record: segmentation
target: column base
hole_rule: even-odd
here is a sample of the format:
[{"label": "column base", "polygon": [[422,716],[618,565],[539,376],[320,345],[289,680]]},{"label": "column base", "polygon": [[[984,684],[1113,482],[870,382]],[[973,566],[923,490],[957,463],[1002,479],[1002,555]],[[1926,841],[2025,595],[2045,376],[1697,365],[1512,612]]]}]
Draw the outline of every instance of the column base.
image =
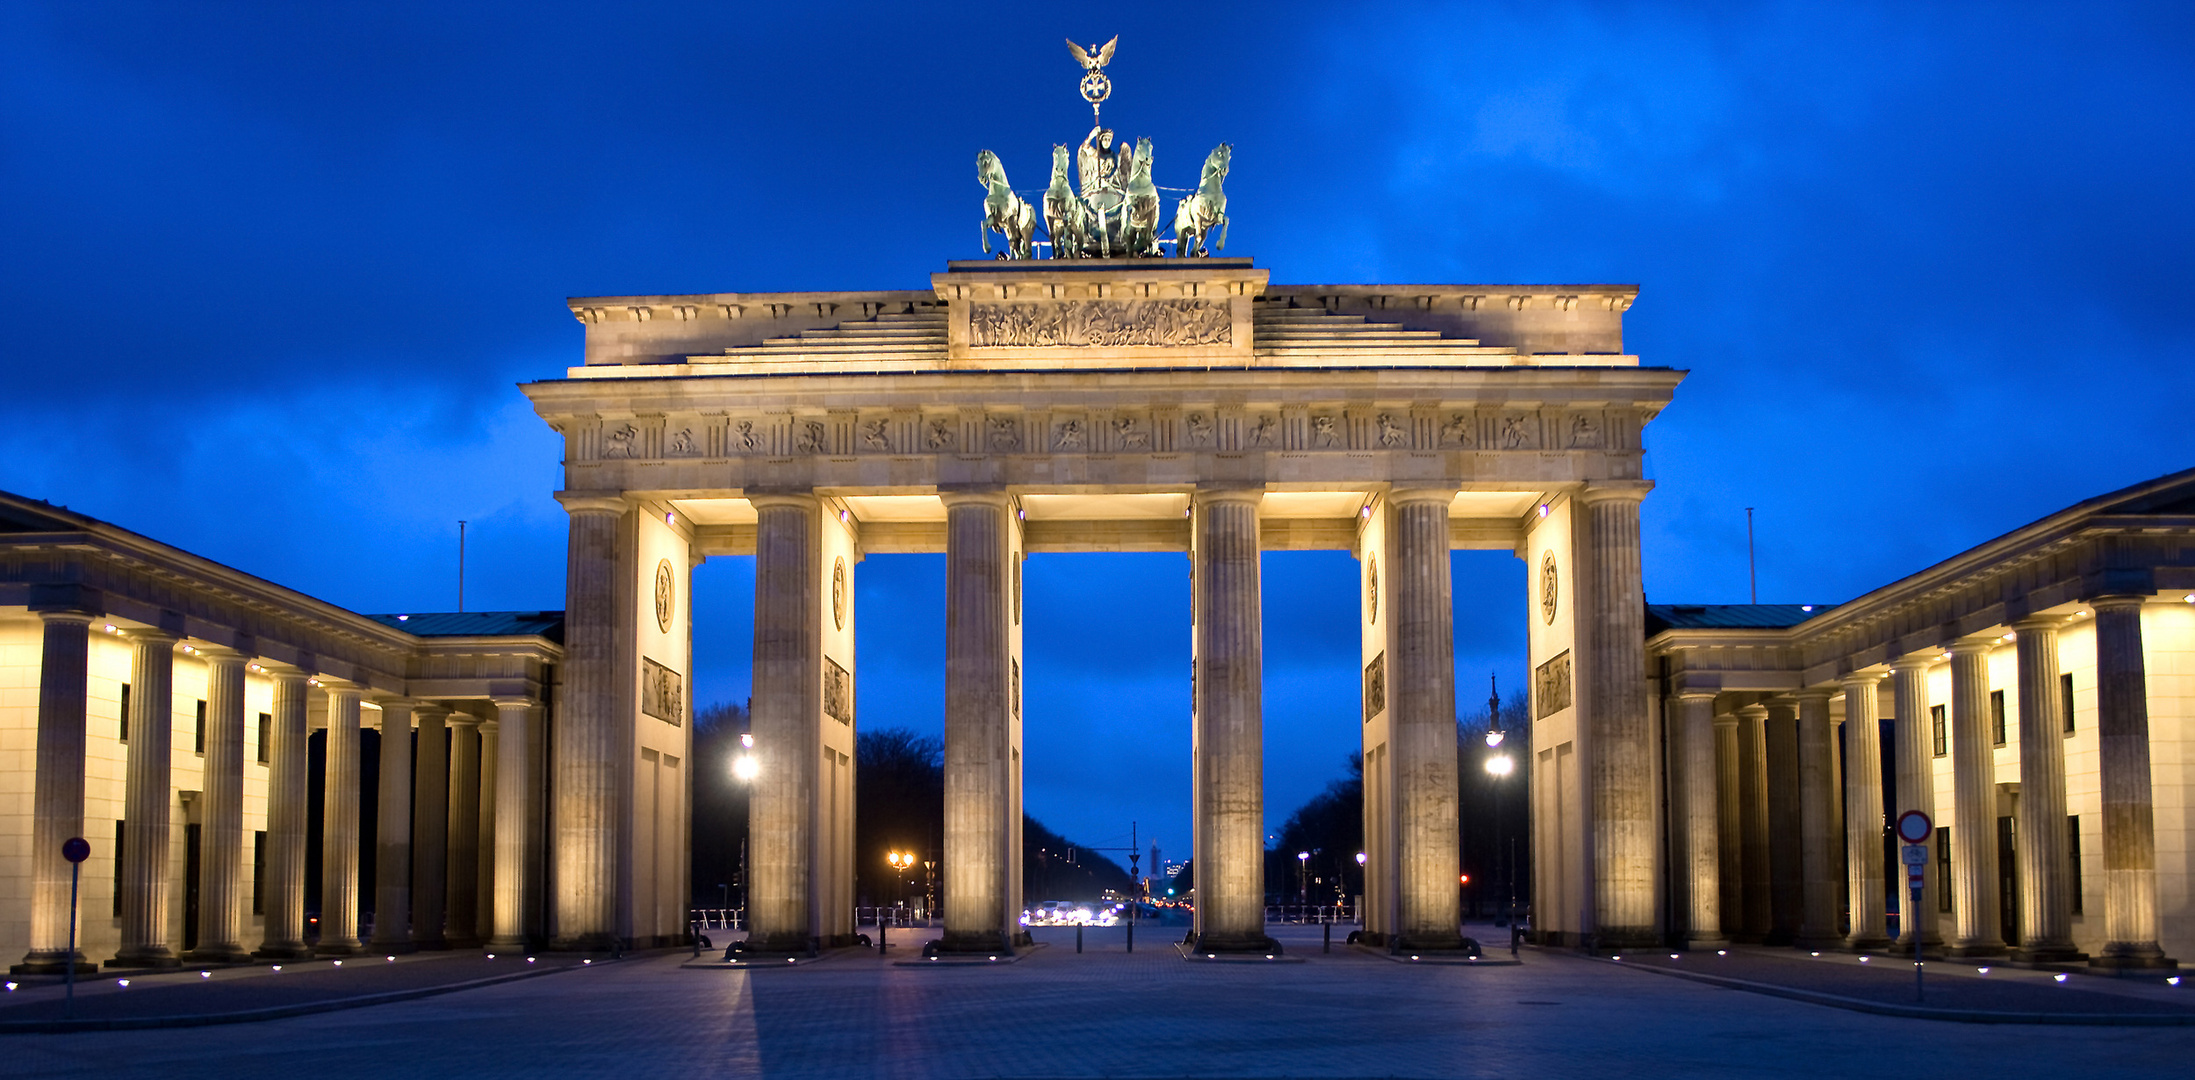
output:
[{"label": "column base", "polygon": [[959,931],[948,929],[933,944],[925,946],[924,952],[931,955],[1013,953],[1015,949],[1009,936],[1004,931]]},{"label": "column base", "polygon": [[312,950],[315,955],[324,956],[344,957],[365,954],[366,950],[362,942],[354,939],[350,941],[322,942],[313,946]]},{"label": "column base", "polygon": [[1838,935],[1802,934],[1795,937],[1792,942],[1793,948],[1812,951],[1841,950],[1844,946],[1844,939]]},{"label": "column base", "polygon": [[1211,954],[1250,953],[1263,954],[1279,954],[1282,948],[1277,941],[1261,932],[1248,934],[1236,933],[1207,932],[1196,936],[1189,948],[1193,951]]},{"label": "column base", "polygon": [[[531,948],[531,942],[523,936],[502,937],[498,936],[489,940],[483,947],[488,952],[522,952]],[[445,941],[438,941],[432,944],[420,943],[421,950],[448,951],[452,947]]]},{"label": "column base", "polygon": [[180,959],[164,946],[137,950],[119,953],[104,965],[108,968],[176,968],[181,966]]},{"label": "column base", "polygon": [[1426,934],[1397,934],[1396,946],[1397,950],[1433,953],[1470,951],[1472,941],[1458,932],[1447,934],[1434,933]]},{"label": "column base", "polygon": [[1871,935],[1862,937],[1849,937],[1844,940],[1841,947],[1846,951],[1858,954],[1887,954],[1895,952],[1897,948],[1896,944],[1885,935]]},{"label": "column base", "polygon": [[2088,962],[2090,967],[2097,970],[2117,974],[2131,974],[2178,969],[2177,961],[2163,955],[2160,948],[2155,952],[2133,952],[2107,953],[2093,957]]},{"label": "column base", "polygon": [[309,960],[315,955],[311,948],[300,943],[284,943],[280,944],[265,944],[250,954],[251,959],[258,961],[286,961]]},{"label": "column base", "polygon": [[453,948],[449,940],[438,934],[432,937],[416,938],[412,943],[415,951],[447,951]]},{"label": "column base", "polygon": [[[18,976],[37,975],[65,975],[72,965],[72,957],[62,949],[48,952],[34,951],[26,955],[24,961],[9,968],[9,974]],[[79,952],[73,955],[73,965],[77,975],[95,975],[101,966],[97,963],[89,961]]]},{"label": "column base", "polygon": [[1724,948],[1731,942],[1718,932],[1712,934],[1695,934],[1687,935],[1683,940],[1684,949],[1692,950],[1700,950]]},{"label": "column base", "polygon": [[2001,944],[1978,943],[1954,945],[1942,950],[1942,955],[1947,958],[1993,958],[2007,956],[2008,948]]},{"label": "column base", "polygon": [[[612,953],[621,951],[622,943],[614,934],[607,932],[596,932],[557,939],[549,943],[549,951],[570,952]],[[482,947],[479,939],[452,936],[449,940],[452,949],[472,949]]]},{"label": "column base", "polygon": [[211,946],[192,950],[183,955],[182,960],[192,965],[224,965],[247,964],[251,962],[251,954],[240,946]]},{"label": "column base", "polygon": [[1596,953],[1613,952],[1625,949],[1660,949],[1664,943],[1650,928],[1609,928],[1592,935],[1584,946],[1586,951]]},{"label": "column base", "polygon": [[367,951],[381,953],[385,955],[397,955],[410,954],[419,950],[418,943],[408,940],[393,942],[371,941],[367,942]]}]

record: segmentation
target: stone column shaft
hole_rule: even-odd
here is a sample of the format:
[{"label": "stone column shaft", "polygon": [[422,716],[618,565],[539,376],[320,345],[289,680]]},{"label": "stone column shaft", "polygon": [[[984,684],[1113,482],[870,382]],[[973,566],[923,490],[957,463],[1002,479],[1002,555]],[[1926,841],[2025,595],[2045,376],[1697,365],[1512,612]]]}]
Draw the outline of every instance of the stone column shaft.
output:
[{"label": "stone column shaft", "polygon": [[1773,877],[1770,856],[1770,842],[1766,724],[1769,713],[1765,706],[1753,705],[1739,709],[1739,818],[1743,849],[1741,861],[1744,911],[1742,940],[1755,944],[1767,940],[1774,928]]},{"label": "stone column shaft", "polygon": [[246,871],[243,862],[244,683],[245,657],[227,649],[200,649],[208,671],[206,741],[203,771],[204,800],[201,827],[200,894],[197,946],[187,957],[197,963],[241,962],[250,959],[242,941],[245,900],[242,890]]},{"label": "stone column shaft", "polygon": [[1767,853],[1771,922],[1767,942],[1780,945],[1796,943],[1802,927],[1805,889],[1797,715],[1794,705],[1784,702],[1770,703],[1763,731],[1766,755]]},{"label": "stone column shaft", "polygon": [[1019,922],[1006,910],[1010,788],[1010,568],[1009,502],[1003,493],[956,493],[947,496],[945,786],[943,936],[941,947],[958,951],[1007,949]]},{"label": "stone column shaft", "polygon": [[446,904],[447,894],[449,766],[448,709],[425,703],[413,709],[418,730],[413,801],[414,836],[412,850],[411,905],[414,943],[423,950],[448,949]]},{"label": "stone column shaft", "polygon": [[359,878],[361,794],[360,789],[360,690],[350,687],[324,686],[327,700],[326,755],[324,793],[320,937],[315,951],[332,955],[348,955],[363,951],[358,934],[360,907]]},{"label": "stone column shaft", "polygon": [[[626,750],[618,746],[621,695],[631,694],[631,686],[619,686],[619,624],[634,614],[617,610],[619,522],[627,510],[621,498],[563,496],[569,515],[565,665],[555,755],[555,901],[558,944],[570,948],[599,951],[616,945],[619,797]],[[468,850],[476,846],[477,802],[471,802],[461,824],[457,811],[458,760],[452,747],[451,873],[447,906],[448,937],[472,940],[478,929],[468,914],[476,902],[472,878],[463,880],[465,917],[461,920],[457,874],[460,844]]]},{"label": "stone column shaft", "polygon": [[73,963],[82,974],[98,968],[70,946],[72,865],[61,854],[65,841],[83,836],[88,692],[88,632],[92,614],[78,610],[40,610],[43,623],[39,686],[33,817],[29,858],[31,869],[30,948],[14,974],[63,973]]},{"label": "stone column shaft", "polygon": [[[1888,815],[1894,821],[1907,810],[1916,810],[1935,818],[1932,736],[1927,679],[1930,660],[1918,657],[1898,660],[1892,666],[1896,805]],[[1944,943],[1938,925],[1939,891],[1949,884],[1938,879],[1936,841],[1933,834],[1924,844],[1929,853],[1922,894],[1917,905],[1910,890],[1901,886],[1901,949],[1911,950],[1916,932],[1924,949],[1937,949]]]},{"label": "stone column shaft", "polygon": [[451,743],[447,810],[447,848],[445,904],[445,938],[453,948],[472,948],[483,944],[477,914],[480,757],[481,751],[480,720],[464,713],[450,715]]},{"label": "stone column shaft", "polygon": [[2097,670],[2099,771],[2102,789],[2105,886],[2105,943],[2092,963],[2103,968],[2143,968],[2176,966],[2161,949],[2146,674],[2139,597],[2104,597],[2095,602]]},{"label": "stone column shaft", "polygon": [[1207,952],[1269,950],[1274,947],[1264,930],[1262,784],[1262,642],[1259,525],[1257,515],[1261,491],[1199,492],[1192,510],[1193,715],[1195,772],[1196,947]]},{"label": "stone column shaft", "polygon": [[377,821],[375,921],[371,944],[384,953],[409,952],[416,948],[411,931],[412,797],[412,710],[410,702],[390,700],[381,703],[379,781]]},{"label": "stone column shaft", "polygon": [[2059,693],[2058,618],[2026,619],[2014,625],[2018,688],[2018,731],[2020,762],[2016,868],[2020,881],[2021,941],[2014,958],[2033,962],[2063,962],[2087,959],[2072,946],[2072,881],[2068,867],[2066,779],[2062,712]]},{"label": "stone column shaft", "polygon": [[1954,777],[1955,820],[1952,846],[1955,931],[1950,954],[1957,956],[1992,956],[2004,953],[1999,896],[1994,768],[1989,697],[1988,657],[1995,638],[1958,640],[1951,647],[1952,686],[1949,718]]},{"label": "stone column shaft", "polygon": [[1746,897],[1744,869],[1745,832],[1741,807],[1741,765],[1739,721],[1736,715],[1724,714],[1713,717],[1713,734],[1715,818],[1717,837],[1717,891],[1721,934],[1728,939],[1742,931]]},{"label": "stone column shaft", "polygon": [[1388,559],[1392,610],[1390,628],[1390,743],[1394,748],[1398,877],[1397,930],[1400,948],[1453,949],[1462,947],[1459,871],[1460,842],[1455,711],[1453,605],[1450,559],[1449,508],[1456,494],[1453,489],[1397,489],[1389,494]]},{"label": "stone column shaft", "polygon": [[531,822],[527,804],[527,778],[530,774],[531,723],[534,704],[530,699],[496,699],[498,714],[497,762],[495,772],[494,858],[491,950],[517,950],[527,944],[526,914],[532,902],[527,871],[527,850],[532,841]]},{"label": "stone column shaft", "polygon": [[312,955],[304,940],[304,904],[309,812],[309,736],[307,730],[307,675],[296,670],[273,670],[268,674],[274,685],[269,754],[267,860],[263,883],[263,941],[256,958],[279,960],[303,958]]},{"label": "stone column shaft", "polygon": [[1710,947],[1724,942],[1721,926],[1721,831],[1718,812],[1720,771],[1717,760],[1717,726],[1713,712],[1715,694],[1694,692],[1676,695],[1671,736],[1680,747],[1682,789],[1672,801],[1673,827],[1681,837],[1684,860],[1678,870],[1686,879],[1685,942],[1692,947]]},{"label": "stone column shaft", "polygon": [[1812,689],[1798,694],[1797,756],[1799,787],[1800,858],[1803,893],[1800,925],[1795,943],[1813,950],[1838,943],[1839,887],[1835,854],[1841,842],[1833,830],[1834,806],[1837,797],[1833,726],[1829,708],[1830,691]]},{"label": "stone column shaft", "polygon": [[175,637],[155,630],[132,633],[134,647],[121,878],[121,943],[114,964],[122,966],[174,966],[178,961],[168,941],[168,913],[171,828],[171,760],[174,725],[172,677]]},{"label": "stone column shaft", "polygon": [[1855,951],[1886,950],[1889,946],[1883,861],[1884,812],[1882,804],[1878,676],[1856,675],[1845,679],[1844,763],[1845,767],[1845,846],[1851,925],[1844,944]]},{"label": "stone column shaft", "polygon": [[497,856],[498,769],[500,750],[500,723],[492,719],[481,723],[479,730],[476,825],[474,866],[475,870],[474,939],[484,945],[494,934]]},{"label": "stone column shaft", "polygon": [[1593,908],[1589,922],[1596,944],[1607,947],[1656,945],[1656,869],[1659,844],[1653,743],[1644,686],[1644,603],[1639,544],[1639,508],[1648,484],[1599,484],[1580,491],[1573,527],[1580,529],[1578,549],[1580,722],[1589,727],[1590,737],[1584,741],[1589,769]]},{"label": "stone column shaft", "polygon": [[811,813],[821,750],[816,721],[820,708],[819,508],[812,496],[769,496],[752,500],[757,514],[757,531],[752,714],[750,719],[757,772],[750,793],[748,946],[758,950],[805,950],[818,930],[812,919],[813,851],[816,825]]}]

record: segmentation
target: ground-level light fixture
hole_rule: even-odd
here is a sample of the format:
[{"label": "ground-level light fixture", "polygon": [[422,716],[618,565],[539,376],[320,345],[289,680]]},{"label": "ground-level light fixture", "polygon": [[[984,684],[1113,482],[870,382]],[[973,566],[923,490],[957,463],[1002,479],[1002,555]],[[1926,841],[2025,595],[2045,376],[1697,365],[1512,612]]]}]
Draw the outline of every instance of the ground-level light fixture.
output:
[{"label": "ground-level light fixture", "polygon": [[1486,761],[1485,766],[1487,772],[1495,776],[1505,776],[1510,774],[1513,768],[1513,761],[1507,754],[1498,754],[1489,757]]},{"label": "ground-level light fixture", "polygon": [[1365,865],[1367,861],[1367,855],[1363,852],[1358,852],[1355,857],[1357,864],[1361,866]]}]

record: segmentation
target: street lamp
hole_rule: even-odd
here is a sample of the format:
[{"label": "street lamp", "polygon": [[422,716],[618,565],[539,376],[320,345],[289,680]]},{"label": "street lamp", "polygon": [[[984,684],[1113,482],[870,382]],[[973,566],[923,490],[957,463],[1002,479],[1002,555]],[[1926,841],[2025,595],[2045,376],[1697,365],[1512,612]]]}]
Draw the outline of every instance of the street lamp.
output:
[{"label": "street lamp", "polygon": [[[1516,955],[1518,948],[1514,871],[1514,841],[1505,836],[1502,826],[1502,801],[1499,780],[1511,774],[1515,764],[1509,755],[1497,753],[1488,757],[1483,766],[1495,780],[1493,795],[1497,844],[1507,844],[1508,863],[1503,872],[1508,888],[1507,922],[1510,932],[1512,957]],[[1497,847],[1497,856],[1501,855],[1501,848]]]},{"label": "street lamp", "polygon": [[1307,851],[1300,851],[1297,856],[1299,863],[1299,904],[1308,905],[1308,885],[1307,862],[1311,854]]},{"label": "street lamp", "polygon": [[1504,737],[1505,733],[1501,725],[1499,696],[1495,681],[1496,675],[1490,672],[1489,725],[1485,740],[1488,747],[1499,747]]},{"label": "street lamp", "polygon": [[757,760],[751,752],[754,744],[752,733],[742,732],[740,739],[743,752],[732,761],[731,770],[734,777],[741,781],[751,781],[755,779],[760,769]]}]

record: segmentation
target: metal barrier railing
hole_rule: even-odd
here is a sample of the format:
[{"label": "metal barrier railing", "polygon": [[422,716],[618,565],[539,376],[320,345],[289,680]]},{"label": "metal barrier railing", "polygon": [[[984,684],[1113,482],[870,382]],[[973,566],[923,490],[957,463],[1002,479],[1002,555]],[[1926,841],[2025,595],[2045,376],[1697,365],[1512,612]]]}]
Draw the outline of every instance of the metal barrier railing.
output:
[{"label": "metal barrier railing", "polygon": [[1266,909],[1266,921],[1270,924],[1296,924],[1307,925],[1353,923],[1358,922],[1359,916],[1355,906],[1348,904],[1330,905],[1268,905]]}]

